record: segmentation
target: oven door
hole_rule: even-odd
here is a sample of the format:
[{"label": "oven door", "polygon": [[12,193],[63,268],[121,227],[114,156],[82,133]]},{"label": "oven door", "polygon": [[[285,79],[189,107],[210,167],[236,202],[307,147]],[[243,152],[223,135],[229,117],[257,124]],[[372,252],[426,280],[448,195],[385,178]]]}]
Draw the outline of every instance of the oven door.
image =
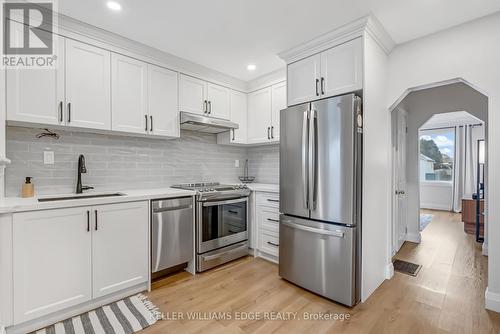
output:
[{"label": "oven door", "polygon": [[248,197],[218,201],[197,202],[197,252],[200,254],[248,239]]}]

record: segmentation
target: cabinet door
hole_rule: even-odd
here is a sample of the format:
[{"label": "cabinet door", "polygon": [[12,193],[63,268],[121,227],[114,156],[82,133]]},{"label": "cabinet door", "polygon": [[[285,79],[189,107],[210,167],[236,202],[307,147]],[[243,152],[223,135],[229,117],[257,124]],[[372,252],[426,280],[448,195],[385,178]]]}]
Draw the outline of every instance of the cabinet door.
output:
[{"label": "cabinet door", "polygon": [[147,281],[149,264],[148,253],[148,202],[138,202],[124,203],[96,206],[92,207],[92,253],[93,297],[97,298]]},{"label": "cabinet door", "polygon": [[111,88],[112,86],[112,130],[136,133],[146,133],[150,131],[148,124],[147,95],[147,83],[148,65],[143,62],[117,54],[113,54],[111,67],[112,75]]},{"label": "cabinet door", "polygon": [[230,117],[231,121],[238,124],[239,128],[235,130],[230,131],[230,142],[235,143],[240,143],[244,144],[247,140],[247,94],[236,91],[230,91]]},{"label": "cabinet door", "polygon": [[280,137],[279,135],[280,129],[280,114],[281,110],[287,108],[286,101],[286,82],[282,82],[272,86],[272,103],[271,126],[271,141],[275,141],[278,142]]},{"label": "cabinet door", "polygon": [[14,307],[14,323],[18,323],[26,321],[91,300],[91,233],[87,223],[87,213],[91,208],[82,207],[20,213],[13,214],[13,251]]},{"label": "cabinet door", "polygon": [[207,83],[207,91],[208,109],[207,111],[210,116],[225,119],[230,119],[230,98],[229,89],[215,84]]},{"label": "cabinet door", "polygon": [[180,111],[189,112],[199,114],[205,114],[206,110],[206,82],[202,80],[181,74],[179,81],[179,107]]},{"label": "cabinet door", "polygon": [[248,113],[247,117],[248,127],[248,144],[270,142],[271,113],[271,87],[253,92],[248,95]]},{"label": "cabinet door", "polygon": [[148,93],[150,124],[151,134],[159,136],[180,137],[180,123],[178,105],[178,73],[167,69],[152,65],[149,65],[149,77]]},{"label": "cabinet door", "polygon": [[358,38],[328,50],[321,53],[321,91],[322,97],[328,97],[343,94],[362,89],[362,69],[363,65],[362,54],[362,39]]},{"label": "cabinet door", "polygon": [[[15,121],[54,125],[61,124],[64,100],[64,40],[61,36],[56,39],[57,53],[57,64],[54,69],[42,69],[38,70],[28,69],[6,69],[6,89],[7,121]],[[13,27],[12,33],[17,33],[15,36],[19,38],[22,36],[22,26],[18,27],[16,23]]]},{"label": "cabinet door", "polygon": [[320,60],[320,55],[318,54],[304,59],[288,65],[287,70],[287,77],[288,89],[287,93],[288,99],[288,106],[296,105],[314,100],[319,98]]},{"label": "cabinet door", "polygon": [[100,129],[110,130],[111,129],[110,64],[110,52],[99,48],[75,41],[66,39],[66,114],[67,112],[66,124],[73,127]]}]

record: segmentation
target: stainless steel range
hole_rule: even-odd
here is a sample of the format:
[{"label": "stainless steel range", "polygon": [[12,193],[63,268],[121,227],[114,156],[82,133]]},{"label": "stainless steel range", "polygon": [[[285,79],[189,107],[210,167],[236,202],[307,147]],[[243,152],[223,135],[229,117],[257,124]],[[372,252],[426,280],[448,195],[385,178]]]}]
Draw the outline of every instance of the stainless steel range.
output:
[{"label": "stainless steel range", "polygon": [[196,191],[196,235],[197,271],[201,272],[248,254],[248,197],[251,191],[244,185],[222,185],[217,182],[212,183],[194,183],[175,185],[174,188]]}]

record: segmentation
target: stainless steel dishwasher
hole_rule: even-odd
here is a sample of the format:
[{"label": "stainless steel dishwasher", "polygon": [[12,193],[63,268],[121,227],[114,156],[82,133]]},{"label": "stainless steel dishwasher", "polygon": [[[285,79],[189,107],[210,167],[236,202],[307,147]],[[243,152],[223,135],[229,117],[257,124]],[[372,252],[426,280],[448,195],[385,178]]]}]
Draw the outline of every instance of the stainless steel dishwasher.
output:
[{"label": "stainless steel dishwasher", "polygon": [[185,264],[193,259],[194,249],[194,209],[192,196],[179,198],[156,200],[152,201],[151,209],[152,223],[152,231],[151,269],[153,274],[161,272],[171,268]]}]

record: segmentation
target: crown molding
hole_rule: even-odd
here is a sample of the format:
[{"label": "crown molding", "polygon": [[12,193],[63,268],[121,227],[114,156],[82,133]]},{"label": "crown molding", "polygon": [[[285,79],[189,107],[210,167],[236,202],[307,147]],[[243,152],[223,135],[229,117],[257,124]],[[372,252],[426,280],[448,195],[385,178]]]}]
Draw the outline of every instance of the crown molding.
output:
[{"label": "crown molding", "polygon": [[372,14],[353,21],[333,30],[323,34],[311,40],[278,54],[287,64],[303,59],[354,39],[368,34],[373,37],[375,41],[379,44],[387,54],[394,48],[395,44],[391,37],[385,30],[377,19]]}]

